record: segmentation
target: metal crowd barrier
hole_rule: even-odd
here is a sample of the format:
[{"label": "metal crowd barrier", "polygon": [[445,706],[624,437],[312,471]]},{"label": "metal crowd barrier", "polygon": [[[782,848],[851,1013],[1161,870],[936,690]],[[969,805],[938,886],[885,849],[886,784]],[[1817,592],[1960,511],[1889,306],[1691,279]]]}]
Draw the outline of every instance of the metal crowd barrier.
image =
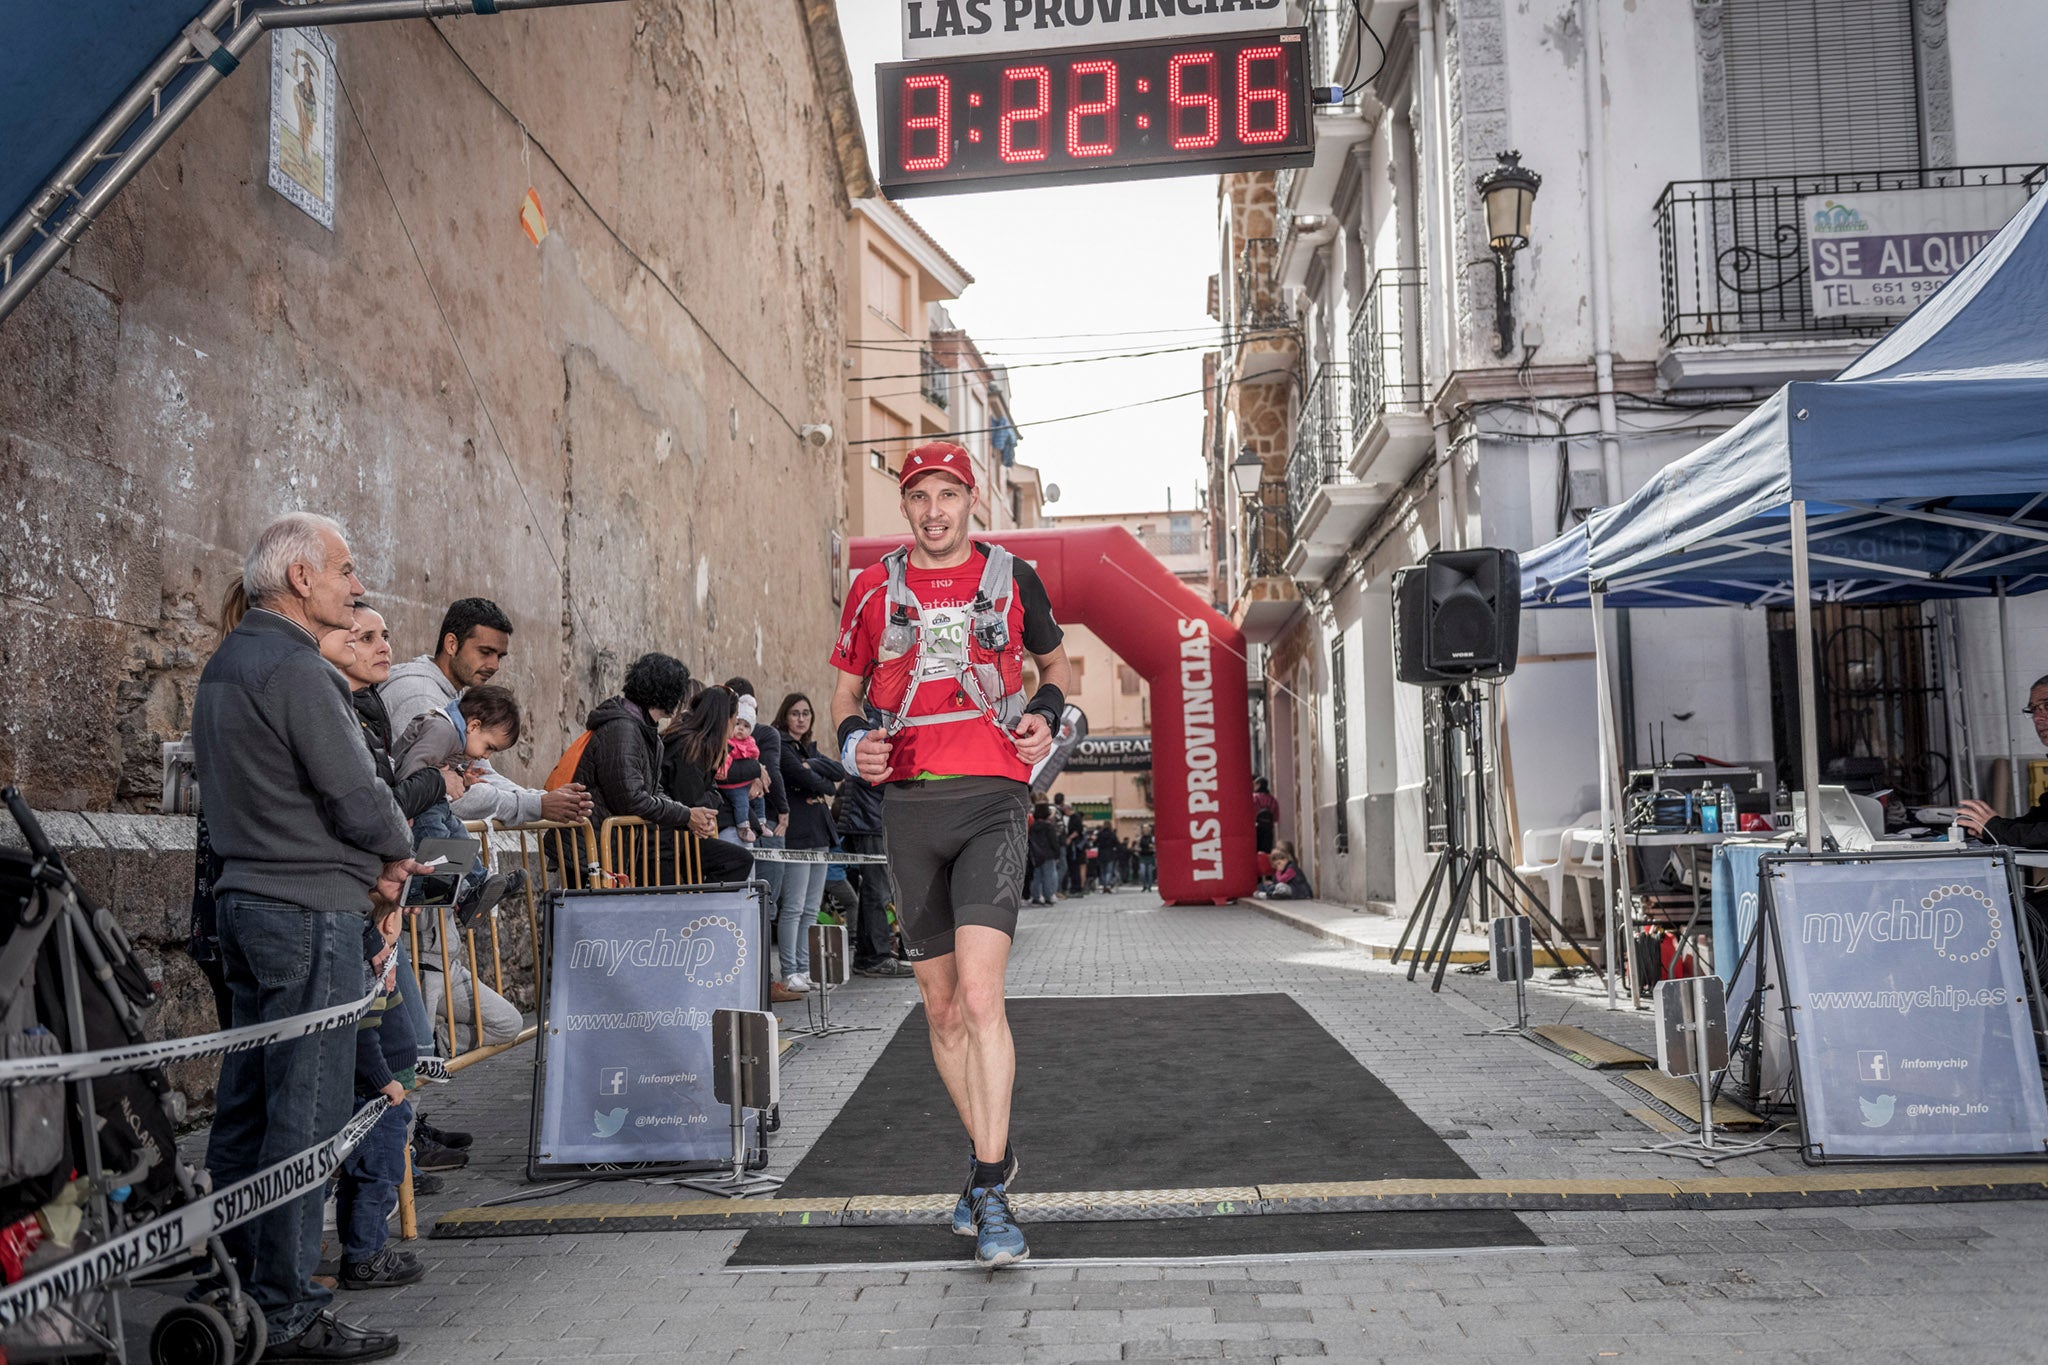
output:
[{"label": "metal crowd barrier", "polygon": [[611,817],[604,821],[597,833],[600,866],[610,885],[639,887],[698,884],[703,880],[697,837],[687,830],[654,826],[639,817]]},{"label": "metal crowd barrier", "polygon": [[[468,832],[478,837],[487,870],[494,873],[516,866],[525,873],[524,905],[536,975],[540,953],[539,904],[553,889],[579,889],[607,884],[607,876],[600,864],[597,835],[588,822],[541,822],[504,826],[488,821],[464,822]],[[447,907],[432,910],[443,979],[442,1011],[448,1039],[447,1071],[452,1074],[534,1040],[538,1026],[524,1026],[515,1038],[496,1044],[484,1043],[478,924],[459,928],[460,948],[469,972],[471,1046],[464,1049],[457,1019],[456,996],[447,967],[458,947],[450,936],[451,916]],[[508,999],[500,926],[501,902],[487,916],[492,991]],[[400,1235],[407,1241],[418,1236],[410,1153],[400,1193]],[[407,918],[414,986],[425,1001],[419,916]],[[511,835],[516,842],[510,850],[496,848],[496,835]]]}]

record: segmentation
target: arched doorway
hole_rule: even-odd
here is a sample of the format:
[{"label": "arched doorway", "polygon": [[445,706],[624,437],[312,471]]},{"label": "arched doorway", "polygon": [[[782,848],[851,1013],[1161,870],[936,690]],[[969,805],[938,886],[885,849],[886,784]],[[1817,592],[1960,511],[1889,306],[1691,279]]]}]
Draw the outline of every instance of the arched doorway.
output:
[{"label": "arched doorway", "polygon": [[[1160,894],[1171,904],[1213,903],[1249,895],[1256,885],[1247,669],[1242,636],[1230,621],[1193,594],[1122,526],[1022,529],[988,537],[1033,564],[1047,590],[1056,618],[1088,627],[1151,685],[1155,829]],[[877,562],[901,538],[861,538],[850,546],[855,571]]]}]

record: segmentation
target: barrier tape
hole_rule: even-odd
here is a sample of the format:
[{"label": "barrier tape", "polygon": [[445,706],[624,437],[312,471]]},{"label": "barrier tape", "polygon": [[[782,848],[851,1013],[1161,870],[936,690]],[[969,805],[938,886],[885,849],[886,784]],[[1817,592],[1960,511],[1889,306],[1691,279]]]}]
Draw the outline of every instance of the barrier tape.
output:
[{"label": "barrier tape", "polygon": [[[884,865],[888,860],[883,854],[855,854],[826,849],[767,849],[750,849],[755,862],[861,865]],[[749,846],[734,845],[745,849]]]},{"label": "barrier tape", "polygon": [[390,1107],[381,1095],[360,1108],[333,1137],[232,1184],[21,1280],[0,1294],[0,1328],[12,1326],[52,1306],[190,1250],[211,1237],[276,1208],[322,1185]]},{"label": "barrier tape", "polygon": [[330,1029],[355,1025],[384,991],[377,987],[360,1000],[278,1020],[184,1038],[132,1044],[90,1052],[26,1058],[0,1062],[0,1090],[38,1083],[75,1081],[146,1069],[174,1061],[234,1053]]}]

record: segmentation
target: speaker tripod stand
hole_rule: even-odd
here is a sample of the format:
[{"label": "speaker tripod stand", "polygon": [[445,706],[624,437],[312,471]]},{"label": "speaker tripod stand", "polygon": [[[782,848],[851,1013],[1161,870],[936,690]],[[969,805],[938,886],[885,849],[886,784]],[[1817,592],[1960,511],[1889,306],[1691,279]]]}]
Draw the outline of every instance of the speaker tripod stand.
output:
[{"label": "speaker tripod stand", "polygon": [[[1431,991],[1440,992],[1457,930],[1476,906],[1480,922],[1491,921],[1495,896],[1504,909],[1518,904],[1510,886],[1531,909],[1530,929],[1558,964],[1567,961],[1557,942],[1561,936],[1578,962],[1590,965],[1593,958],[1496,849],[1486,790],[1483,697],[1471,683],[1443,687],[1438,699],[1443,719],[1439,736],[1447,835],[1394,952],[1397,963],[1409,952],[1407,978],[1412,982],[1420,969],[1432,971]],[[1478,813],[1471,820],[1471,843],[1466,842],[1468,786],[1478,787]],[[1469,779],[1458,761],[1469,758]]]}]

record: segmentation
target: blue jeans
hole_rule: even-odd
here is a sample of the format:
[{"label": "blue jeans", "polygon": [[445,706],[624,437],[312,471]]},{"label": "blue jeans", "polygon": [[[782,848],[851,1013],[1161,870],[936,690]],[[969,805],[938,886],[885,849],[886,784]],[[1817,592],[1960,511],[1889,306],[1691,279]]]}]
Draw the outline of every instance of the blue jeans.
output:
[{"label": "blue jeans", "polygon": [[435,1028],[429,1019],[422,995],[422,984],[410,959],[409,930],[402,926],[397,946],[396,991],[414,1041],[414,1052],[417,1057],[439,1056]]},{"label": "blue jeans", "polygon": [[1058,859],[1048,859],[1033,867],[1030,877],[1030,899],[1051,902],[1058,891],[1060,883],[1061,865]]},{"label": "blue jeans", "polygon": [[[352,1112],[356,1029],[332,1029],[223,1058],[206,1165],[217,1189],[325,1141],[338,1132]],[[360,1000],[368,991],[361,913],[318,911],[233,891],[218,898],[222,958],[235,1028]],[[246,1291],[266,1315],[273,1342],[297,1337],[333,1298],[332,1291],[312,1283],[322,1241],[323,1189],[316,1188],[223,1234]]]},{"label": "blue jeans", "polygon": [[1156,878],[1156,856],[1149,854],[1139,856],[1139,873],[1143,889],[1148,891],[1153,889]]},{"label": "blue jeans", "polygon": [[791,974],[808,973],[808,928],[818,919],[828,868],[824,863],[795,863],[783,865],[783,874],[776,900],[775,920],[782,980],[786,981]]},{"label": "blue jeans", "polygon": [[346,1262],[363,1262],[372,1258],[384,1247],[389,1235],[389,1219],[397,1204],[405,1169],[407,1137],[413,1114],[409,1101],[390,1107],[340,1168],[337,1193],[337,1228]]}]

